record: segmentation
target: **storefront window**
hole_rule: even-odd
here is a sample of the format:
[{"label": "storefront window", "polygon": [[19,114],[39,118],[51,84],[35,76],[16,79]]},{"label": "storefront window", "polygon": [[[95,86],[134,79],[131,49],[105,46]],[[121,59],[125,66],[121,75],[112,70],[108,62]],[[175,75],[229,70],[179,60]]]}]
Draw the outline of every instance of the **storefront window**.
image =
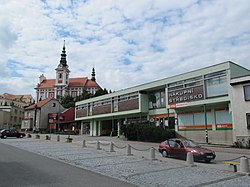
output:
[{"label": "storefront window", "polygon": [[149,107],[150,109],[157,108],[162,108],[166,106],[165,91],[163,90],[159,91],[157,91],[149,94]]},{"label": "storefront window", "polygon": [[250,101],[250,85],[246,86],[244,86],[244,93],[245,101]]}]

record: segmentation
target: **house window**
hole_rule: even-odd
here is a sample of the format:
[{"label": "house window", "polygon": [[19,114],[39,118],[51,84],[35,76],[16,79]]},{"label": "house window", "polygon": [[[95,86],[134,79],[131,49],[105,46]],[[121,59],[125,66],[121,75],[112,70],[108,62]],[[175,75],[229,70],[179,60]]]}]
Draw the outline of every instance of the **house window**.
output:
[{"label": "house window", "polygon": [[62,75],[63,74],[59,73],[59,79],[62,79]]},{"label": "house window", "polygon": [[246,114],[247,124],[247,129],[250,129],[250,113],[248,113]]},{"label": "house window", "polygon": [[244,88],[244,93],[245,101],[250,101],[250,85],[242,87]]}]

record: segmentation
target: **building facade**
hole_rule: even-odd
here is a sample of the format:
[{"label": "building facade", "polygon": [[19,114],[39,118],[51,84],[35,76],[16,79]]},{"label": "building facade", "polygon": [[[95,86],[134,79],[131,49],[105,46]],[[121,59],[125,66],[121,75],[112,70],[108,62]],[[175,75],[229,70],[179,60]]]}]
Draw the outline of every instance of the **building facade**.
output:
[{"label": "building facade", "polygon": [[239,128],[235,123],[233,117],[234,113],[233,109],[235,104],[233,101],[232,87],[230,84],[231,80],[240,77],[250,75],[250,71],[247,69],[229,61],[194,71],[152,82],[112,93],[95,98],[81,101],[76,103],[76,120],[81,121],[83,130],[86,125],[90,125],[90,135],[97,136],[105,134],[111,134],[115,132],[119,135],[121,125],[125,125],[131,123],[143,122],[162,127],[173,129],[186,138],[194,140],[198,142],[203,142],[221,144],[232,144],[236,139],[236,129]]},{"label": "building facade", "polygon": [[241,142],[246,145],[246,144],[250,145],[250,76],[244,76],[242,77],[236,78],[231,80],[232,92],[233,99],[232,100],[233,114],[234,112],[233,119],[234,123],[237,128],[235,129],[235,133],[236,141]]},{"label": "building facade", "polygon": [[50,132],[55,132],[59,131],[67,133],[70,133],[79,134],[80,125],[78,125],[75,121],[75,107],[71,107],[60,113],[49,113],[48,116],[48,130],[50,130]]},{"label": "building facade", "polygon": [[84,91],[85,90],[94,95],[96,91],[101,88],[97,82],[96,81],[95,74],[95,70],[93,67],[92,72],[92,78],[88,80],[88,77],[74,78],[70,78],[70,72],[69,67],[67,63],[66,56],[68,56],[66,54],[65,43],[61,54],[61,59],[59,64],[55,70],[56,70],[56,78],[54,79],[46,79],[46,77],[42,74],[39,78],[39,84],[38,82],[36,89],[35,87],[36,93],[36,97],[37,101],[42,100],[48,98],[57,98],[57,96],[66,96],[68,95],[74,97],[81,95]]},{"label": "building facade", "polygon": [[60,103],[57,99],[51,98],[47,98],[32,105],[26,108],[25,107],[24,117],[22,121],[22,125],[21,129],[24,130],[34,130],[38,131],[43,130],[47,130],[48,124],[48,114],[51,113],[60,113],[66,109],[60,104]]},{"label": "building facade", "polygon": [[9,129],[14,128],[18,129],[22,127],[21,126],[22,120],[24,116],[24,108],[32,104],[34,101],[33,97],[30,95],[15,95],[7,93],[3,93],[5,94],[0,95],[0,129]]}]

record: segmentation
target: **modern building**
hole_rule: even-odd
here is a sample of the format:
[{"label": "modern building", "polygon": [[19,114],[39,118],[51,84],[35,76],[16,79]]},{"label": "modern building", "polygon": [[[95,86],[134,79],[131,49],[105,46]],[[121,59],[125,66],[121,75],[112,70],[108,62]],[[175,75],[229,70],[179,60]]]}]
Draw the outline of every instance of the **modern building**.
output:
[{"label": "modern building", "polygon": [[[233,94],[233,88],[230,84],[232,80],[241,77],[250,75],[250,70],[240,66],[229,61],[201,69],[170,77],[160,80],[144,84],[90,99],[81,101],[76,103],[76,114],[75,119],[81,122],[81,130],[90,125],[90,135],[97,136],[116,133],[119,135],[121,125],[125,125],[131,123],[143,122],[158,126],[162,126],[166,128],[175,129],[176,132],[185,137],[201,143],[203,142],[219,144],[231,144],[235,141],[239,128],[247,124],[240,125],[235,122],[234,113],[235,105],[239,105],[237,101],[243,96]],[[246,109],[243,109],[246,115]],[[250,105],[246,103],[247,107]]]},{"label": "modern building", "polygon": [[73,97],[80,96],[83,92],[85,90],[94,95],[96,91],[101,88],[97,82],[96,81],[95,74],[95,70],[93,67],[92,72],[92,78],[88,80],[88,77],[72,78],[70,78],[70,72],[68,64],[67,65],[65,43],[64,44],[60,62],[58,66],[55,70],[56,70],[56,79],[46,79],[46,77],[42,74],[39,78],[39,84],[38,82],[36,89],[35,87],[36,93],[36,97],[37,101],[40,101],[47,98],[57,98],[57,96],[66,96],[68,95]]},{"label": "modern building", "polygon": [[22,124],[21,129],[24,130],[37,130],[35,131],[47,130],[48,124],[48,114],[51,113],[60,113],[66,109],[60,104],[60,103],[57,99],[51,98],[47,98],[32,105],[26,108],[25,107],[24,118],[22,121]]},{"label": "modern building", "polygon": [[24,114],[24,108],[32,104],[34,101],[33,97],[30,95],[15,95],[7,93],[3,93],[5,94],[0,95],[0,129],[7,129],[14,128],[18,129],[21,128],[21,125]]}]

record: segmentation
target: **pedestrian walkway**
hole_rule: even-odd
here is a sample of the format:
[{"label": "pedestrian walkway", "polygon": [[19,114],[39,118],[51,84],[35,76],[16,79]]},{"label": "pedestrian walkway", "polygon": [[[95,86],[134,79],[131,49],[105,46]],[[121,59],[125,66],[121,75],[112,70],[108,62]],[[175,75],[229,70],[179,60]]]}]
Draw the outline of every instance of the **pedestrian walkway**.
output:
[{"label": "pedestrian walkway", "polygon": [[[150,159],[150,156],[142,156],[141,151],[135,154],[136,149],[131,151],[133,155],[127,155],[127,151],[123,149],[116,149],[115,152],[110,152],[108,144],[110,141],[114,142],[117,147],[124,147],[125,143],[124,141],[113,137],[98,137],[98,140],[101,144],[98,150],[96,146],[97,137],[81,136],[70,136],[74,139],[72,143],[66,143],[65,139],[68,136],[60,136],[60,141],[57,141],[57,135],[51,135],[51,140],[45,140],[45,135],[41,135],[40,139],[31,138],[17,139],[1,139],[0,142],[42,155],[48,157],[55,159],[89,170],[140,186],[146,186],[150,187],[161,186],[228,186],[238,186],[240,181],[241,186],[249,186],[250,178],[249,176],[214,168],[204,167],[197,163],[195,168],[185,164],[185,161],[167,158],[155,159]],[[147,148],[149,144],[152,148],[159,145],[152,143],[134,142],[126,141],[138,150],[141,149]],[[84,139],[87,142],[86,147],[82,147]]]}]

